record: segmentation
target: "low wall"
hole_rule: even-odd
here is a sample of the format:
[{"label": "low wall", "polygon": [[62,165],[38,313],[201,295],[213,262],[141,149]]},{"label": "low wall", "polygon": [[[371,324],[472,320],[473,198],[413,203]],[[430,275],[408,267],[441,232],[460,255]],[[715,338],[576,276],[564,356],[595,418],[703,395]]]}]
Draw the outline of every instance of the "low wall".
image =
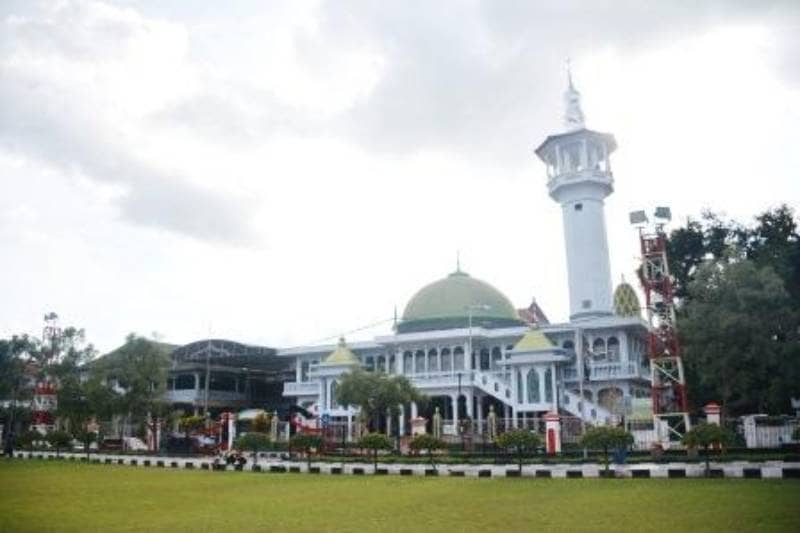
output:
[{"label": "low wall", "polygon": [[[104,454],[92,454],[88,462],[92,463],[157,468],[267,472],[278,473],[309,473],[333,475],[378,475],[443,476],[485,478],[520,477],[518,466],[512,465],[438,464],[435,469],[429,464],[378,464],[377,470],[372,464],[352,463],[311,462],[310,469],[306,462],[271,459],[259,459],[255,464],[251,461],[242,466],[216,465],[212,458],[194,458],[159,456],[139,456]],[[710,476],[717,478],[800,478],[800,462],[769,461],[761,462],[735,461],[735,462],[710,462]],[[610,466],[612,476],[620,478],[703,478],[705,467],[703,463],[672,462],[664,464],[648,463]],[[595,478],[603,476],[603,465],[590,464],[523,464],[522,477],[551,478]],[[81,453],[64,452],[57,459],[55,452],[28,451],[16,451],[13,457],[22,459],[86,461],[86,455]]]}]

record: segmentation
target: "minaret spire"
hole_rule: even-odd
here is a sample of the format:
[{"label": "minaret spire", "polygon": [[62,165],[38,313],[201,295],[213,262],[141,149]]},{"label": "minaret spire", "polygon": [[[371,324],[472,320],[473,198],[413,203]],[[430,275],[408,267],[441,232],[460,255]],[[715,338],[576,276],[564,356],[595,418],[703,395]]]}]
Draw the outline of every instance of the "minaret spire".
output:
[{"label": "minaret spire", "polygon": [[581,106],[581,101],[580,93],[574,86],[571,69],[571,62],[569,58],[566,61],[567,77],[568,85],[563,97],[565,109],[564,120],[564,127],[569,132],[580,130],[585,128],[585,118]]}]

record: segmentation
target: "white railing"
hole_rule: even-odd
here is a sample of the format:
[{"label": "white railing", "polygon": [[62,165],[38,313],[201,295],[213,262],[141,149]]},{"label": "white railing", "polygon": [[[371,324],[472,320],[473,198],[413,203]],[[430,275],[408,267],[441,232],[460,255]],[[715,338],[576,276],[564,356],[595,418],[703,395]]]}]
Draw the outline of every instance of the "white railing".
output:
[{"label": "white railing", "polygon": [[283,394],[288,396],[301,395],[311,395],[318,394],[320,386],[318,381],[312,382],[288,382],[284,383],[284,389]]},{"label": "white railing", "polygon": [[628,362],[624,363],[618,362],[613,363],[590,363],[589,368],[589,379],[594,380],[603,380],[619,378],[629,378],[638,376],[638,365],[634,362]]},{"label": "white railing", "polygon": [[585,399],[582,400],[579,395],[567,390],[563,390],[561,400],[560,406],[572,415],[583,418],[586,422],[604,424],[611,418],[612,414],[609,410],[595,403]]}]

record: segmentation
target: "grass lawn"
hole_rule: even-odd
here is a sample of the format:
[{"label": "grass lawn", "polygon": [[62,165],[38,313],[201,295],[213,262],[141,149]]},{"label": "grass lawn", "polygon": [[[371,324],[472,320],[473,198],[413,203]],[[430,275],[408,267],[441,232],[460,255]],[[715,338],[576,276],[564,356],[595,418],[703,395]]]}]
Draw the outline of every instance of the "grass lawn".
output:
[{"label": "grass lawn", "polygon": [[251,531],[531,531],[574,530],[611,531],[800,531],[800,480],[713,480],[493,479],[348,476],[191,471],[135,467],[0,460],[0,532],[27,531]]}]

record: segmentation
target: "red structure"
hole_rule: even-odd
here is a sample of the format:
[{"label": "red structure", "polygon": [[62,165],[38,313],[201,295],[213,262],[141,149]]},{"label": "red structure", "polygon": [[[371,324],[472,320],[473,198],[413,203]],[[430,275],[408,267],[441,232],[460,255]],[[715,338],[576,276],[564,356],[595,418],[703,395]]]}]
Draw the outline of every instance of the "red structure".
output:
[{"label": "red structure", "polygon": [[667,240],[663,223],[657,223],[653,233],[646,233],[645,229],[640,229],[640,237],[642,260],[639,276],[644,290],[650,328],[647,345],[647,350],[651,368],[652,392],[652,405],[656,434],[661,441],[679,441],[690,428],[686,386],[679,339],[677,334],[674,301],[673,282],[669,272],[667,253]]}]

